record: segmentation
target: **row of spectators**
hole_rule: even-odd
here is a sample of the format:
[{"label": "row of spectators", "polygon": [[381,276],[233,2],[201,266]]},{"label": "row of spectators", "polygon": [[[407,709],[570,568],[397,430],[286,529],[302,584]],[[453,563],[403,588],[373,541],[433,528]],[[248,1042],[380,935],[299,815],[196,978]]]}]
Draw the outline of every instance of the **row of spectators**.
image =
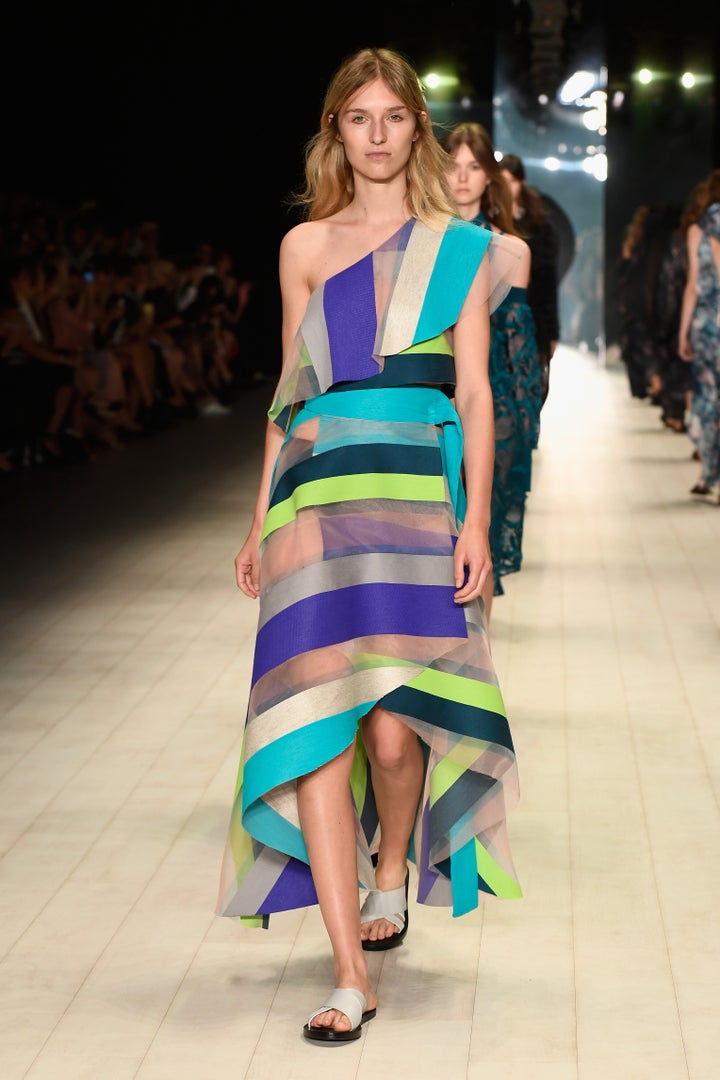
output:
[{"label": "row of spectators", "polygon": [[161,251],[159,225],[151,221],[113,230],[93,204],[54,214],[40,203],[19,201],[6,209],[1,240],[0,299],[0,472],[11,472],[22,467],[85,463],[103,449],[119,449],[127,439],[155,431],[185,418],[226,414],[234,395],[265,378],[257,362],[253,303],[256,281],[237,272],[232,254],[202,242],[191,253],[173,257]]}]

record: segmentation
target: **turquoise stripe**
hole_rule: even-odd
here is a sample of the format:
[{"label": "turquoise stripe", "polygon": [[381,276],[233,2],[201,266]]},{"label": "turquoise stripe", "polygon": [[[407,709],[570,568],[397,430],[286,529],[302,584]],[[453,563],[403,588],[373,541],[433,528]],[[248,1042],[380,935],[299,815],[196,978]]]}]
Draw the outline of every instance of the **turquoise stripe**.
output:
[{"label": "turquoise stripe", "polygon": [[304,417],[325,415],[369,420],[398,421],[411,421],[437,423],[453,419],[458,420],[457,412],[447,396],[434,387],[386,387],[375,389],[360,389],[338,394],[326,394],[305,402],[301,411],[293,422],[293,427]]},{"label": "turquoise stripe", "polygon": [[243,827],[255,839],[273,849],[284,853],[308,864],[309,862],[306,846],[301,831],[289,822],[264,801],[260,800],[251,805],[243,817]]},{"label": "turquoise stripe", "polygon": [[[245,762],[243,781],[243,819],[254,802],[279,785],[312,771],[342,753],[353,741],[360,720],[376,702],[372,700],[355,706],[345,711],[305,725],[297,731],[282,736],[256,752]],[[254,719],[252,723],[262,723],[262,715]]]},{"label": "turquoise stripe", "polygon": [[480,229],[469,223],[449,226],[443,237],[437,256],[413,339],[414,342],[421,342],[437,334],[439,326],[445,327],[454,325],[479,266],[491,241],[492,233],[488,230]]},{"label": "turquoise stripe", "polygon": [[451,829],[451,853],[450,857],[453,909],[453,917],[458,917],[478,907],[478,877],[475,853],[475,841],[474,837],[458,850],[452,846],[454,838],[457,832],[457,825]]}]

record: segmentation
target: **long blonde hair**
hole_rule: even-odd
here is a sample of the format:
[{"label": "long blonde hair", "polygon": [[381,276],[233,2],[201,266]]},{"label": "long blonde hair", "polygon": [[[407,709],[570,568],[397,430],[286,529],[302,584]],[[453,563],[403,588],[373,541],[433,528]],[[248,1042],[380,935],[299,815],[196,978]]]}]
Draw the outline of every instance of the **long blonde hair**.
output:
[{"label": "long blonde hair", "polygon": [[414,69],[402,55],[390,49],[369,47],[361,49],[344,60],[334,74],[327,89],[317,132],[307,143],[305,154],[305,187],[291,199],[297,205],[303,207],[306,220],[325,219],[348,205],[354,197],[354,178],[342,144],[337,140],[339,114],[348,100],[367,84],[381,78],[415,116],[417,138],[413,144],[407,167],[407,203],[410,214],[430,227],[437,227],[455,213],[452,196],[446,179],[452,164],[435,136],[420,82]]}]

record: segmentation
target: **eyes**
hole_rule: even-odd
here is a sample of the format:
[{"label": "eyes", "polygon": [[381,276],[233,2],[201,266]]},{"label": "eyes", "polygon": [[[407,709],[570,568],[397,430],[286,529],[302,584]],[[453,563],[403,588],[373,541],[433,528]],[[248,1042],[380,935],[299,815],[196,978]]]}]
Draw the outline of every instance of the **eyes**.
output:
[{"label": "eyes", "polygon": [[[408,116],[406,112],[398,111],[396,112],[390,112],[383,117],[383,121],[393,124],[400,123],[407,120]],[[350,123],[356,126],[360,126],[364,123],[372,122],[372,117],[365,113],[357,112],[350,115]]]},{"label": "eyes", "polygon": [[478,162],[474,161],[467,163],[459,163],[454,161],[450,170],[452,174],[458,172],[461,168],[471,172],[482,171],[482,167]]}]

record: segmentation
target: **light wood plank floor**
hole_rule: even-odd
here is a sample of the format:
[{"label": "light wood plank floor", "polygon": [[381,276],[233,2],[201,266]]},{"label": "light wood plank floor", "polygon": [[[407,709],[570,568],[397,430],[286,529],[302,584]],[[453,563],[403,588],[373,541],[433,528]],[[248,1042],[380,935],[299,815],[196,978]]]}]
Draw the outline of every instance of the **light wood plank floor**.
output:
[{"label": "light wood plank floor", "polygon": [[301,1023],[332,985],[330,955],[317,910],[277,916],[266,933],[214,916],[218,871],[240,746],[256,610],[234,587],[233,563],[252,505],[264,424],[265,388],[253,390],[225,417],[205,417],[74,470],[2,478],[2,602],[0,670],[0,1078],[37,1080],[398,1080],[715,1080],[720,1074],[720,507],[687,494],[697,475],[689,441],[660,425],[658,409],[630,398],[624,370],[562,346],[555,358],[526,523],[525,565],[493,608],[492,643],[519,756],[523,797],[509,824],[524,899],[488,902],[463,920],[412,904],[408,939],[399,950],[370,957],[380,996],[379,1012],[357,1043],[327,1049],[302,1040]]}]

